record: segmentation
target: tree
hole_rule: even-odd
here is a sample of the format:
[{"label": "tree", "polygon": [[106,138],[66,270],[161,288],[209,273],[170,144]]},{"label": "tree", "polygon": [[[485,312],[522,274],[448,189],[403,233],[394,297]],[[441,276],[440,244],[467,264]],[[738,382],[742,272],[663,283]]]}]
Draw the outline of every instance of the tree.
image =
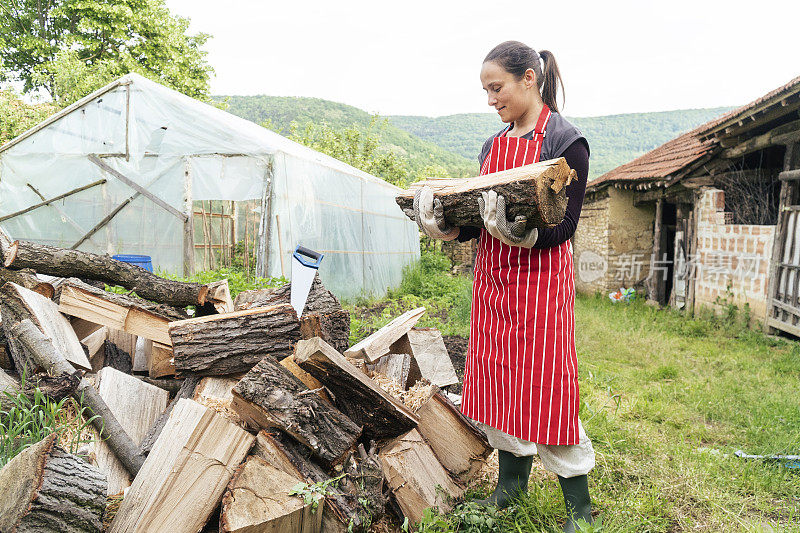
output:
[{"label": "tree", "polygon": [[[361,170],[380,177],[389,182],[402,187],[407,186],[410,178],[407,162],[398,154],[381,146],[379,133],[373,131],[378,117],[373,117],[370,127],[364,131],[355,124],[338,130],[325,123],[307,122],[302,128],[295,122],[291,122],[289,139],[331,156]],[[269,127],[272,122],[268,120],[263,126]]]},{"label": "tree", "polygon": [[0,91],[0,146],[19,135],[56,111],[56,108],[50,104],[28,104],[24,102],[13,92],[9,90]]},{"label": "tree", "polygon": [[77,92],[76,83],[68,84],[69,76],[63,76],[71,69],[90,74],[95,84],[101,79],[112,79],[135,70],[190,96],[204,100],[209,100],[209,78],[213,70],[205,59],[206,53],[201,48],[210,36],[206,34],[187,35],[189,20],[171,15],[163,0],[0,0],[0,68],[4,79],[23,82],[26,93],[42,89],[54,100],[62,104],[71,98],[62,94],[65,89]]}]

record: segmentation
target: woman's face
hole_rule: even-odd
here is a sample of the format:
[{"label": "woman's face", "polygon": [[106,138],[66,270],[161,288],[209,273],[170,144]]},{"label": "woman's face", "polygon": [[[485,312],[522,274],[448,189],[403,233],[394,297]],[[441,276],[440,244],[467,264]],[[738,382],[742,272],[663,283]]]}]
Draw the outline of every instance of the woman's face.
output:
[{"label": "woman's face", "polygon": [[480,75],[483,88],[487,92],[488,104],[496,109],[501,119],[505,123],[514,122],[529,110],[534,101],[532,92],[537,92],[535,76],[532,69],[528,69],[523,77],[519,79],[496,62],[488,61],[483,64]]}]

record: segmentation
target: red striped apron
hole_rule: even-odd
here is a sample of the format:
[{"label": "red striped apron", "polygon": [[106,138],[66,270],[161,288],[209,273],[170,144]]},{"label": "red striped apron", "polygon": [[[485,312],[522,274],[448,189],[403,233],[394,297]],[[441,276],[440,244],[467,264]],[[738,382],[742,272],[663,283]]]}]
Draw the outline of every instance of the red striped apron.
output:
[{"label": "red striped apron", "polygon": [[[570,240],[548,249],[521,248],[504,244],[482,229],[475,263],[470,334],[463,388],[462,411],[466,416],[524,440],[551,445],[578,444],[578,415],[579,399],[576,352],[574,338],[574,278],[572,246]],[[493,140],[492,147],[481,168],[481,175],[539,162],[550,111],[546,105],[539,116],[532,140],[504,136],[506,131]]]}]

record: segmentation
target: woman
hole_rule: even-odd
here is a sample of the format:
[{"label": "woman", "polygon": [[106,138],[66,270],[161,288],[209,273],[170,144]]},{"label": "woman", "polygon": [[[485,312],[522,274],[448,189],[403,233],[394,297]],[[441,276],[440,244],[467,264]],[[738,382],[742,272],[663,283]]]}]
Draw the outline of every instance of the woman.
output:
[{"label": "woman", "polygon": [[485,142],[479,158],[481,175],[562,156],[579,177],[567,187],[568,205],[564,220],[554,228],[527,229],[524,216],[507,221],[505,199],[492,191],[483,194],[479,202],[485,228],[449,228],[444,220],[441,204],[425,186],[415,196],[414,215],[423,232],[434,238],[463,241],[479,238],[474,274],[471,327],[461,409],[485,431],[492,446],[498,449],[499,477],[496,489],[483,503],[506,507],[517,493],[526,490],[534,453],[538,453],[545,468],[557,474],[564,496],[568,517],[563,531],[576,531],[576,519],[592,522],[587,474],[595,465],[593,448],[578,418],[579,398],[574,331],[574,274],[571,241],[580,216],[588,173],[589,145],[581,133],[557,112],[556,95],[558,85],[563,86],[553,54],[545,50],[539,53],[520,42],[508,41],[497,46],[485,57],[480,76],[489,103],[508,126]]}]

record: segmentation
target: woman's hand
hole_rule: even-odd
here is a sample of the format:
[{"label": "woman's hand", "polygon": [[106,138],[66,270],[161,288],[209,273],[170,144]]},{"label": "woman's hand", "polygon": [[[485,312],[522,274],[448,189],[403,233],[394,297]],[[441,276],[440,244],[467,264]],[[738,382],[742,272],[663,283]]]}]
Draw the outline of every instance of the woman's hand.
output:
[{"label": "woman's hand", "polygon": [[449,241],[454,239],[459,235],[460,229],[457,227],[450,227],[445,220],[441,200],[434,198],[433,190],[428,186],[422,186],[415,194],[413,205],[413,217],[422,232],[426,235],[431,238]]},{"label": "woman's hand", "polygon": [[506,199],[502,196],[498,196],[495,191],[490,190],[481,193],[481,197],[478,201],[485,228],[494,237],[507,245],[528,248],[532,248],[538,237],[538,228],[533,228],[526,233],[525,229],[527,218],[521,215],[516,216],[513,222],[507,221],[506,208]]}]

